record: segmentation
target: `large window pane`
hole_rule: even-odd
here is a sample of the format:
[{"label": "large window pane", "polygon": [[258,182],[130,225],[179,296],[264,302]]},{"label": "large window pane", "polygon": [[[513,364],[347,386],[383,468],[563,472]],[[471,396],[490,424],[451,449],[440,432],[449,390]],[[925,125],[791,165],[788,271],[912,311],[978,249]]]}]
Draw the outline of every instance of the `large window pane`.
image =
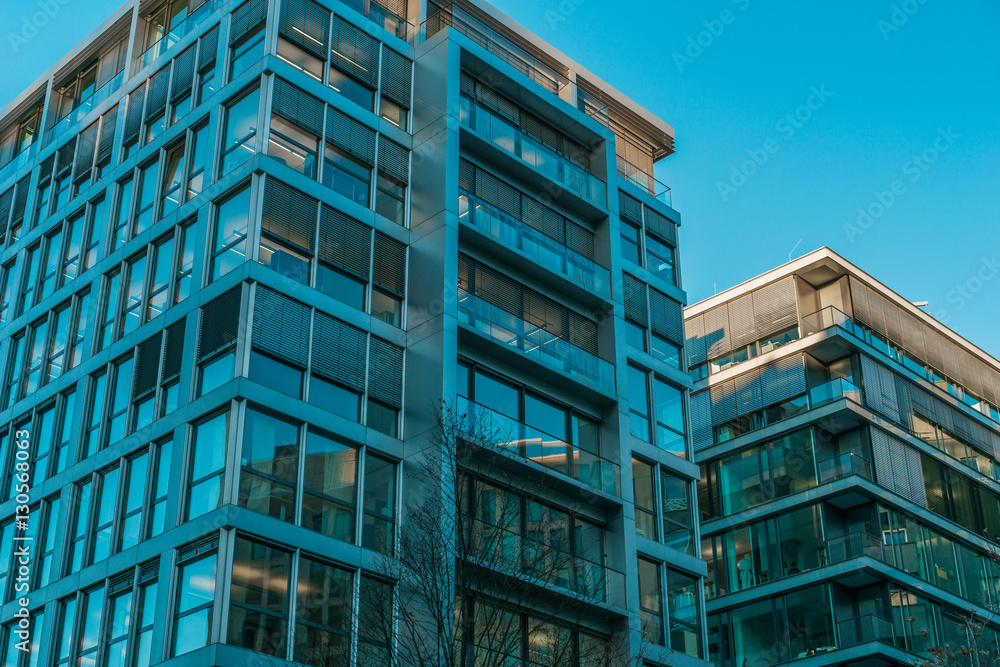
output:
[{"label": "large window pane", "polygon": [[228,643],[270,655],[282,656],[286,655],[287,624],[292,554],[268,545],[240,538],[236,542],[233,564]]},{"label": "large window pane", "polygon": [[316,433],[308,433],[306,445],[302,526],[343,541],[353,541],[354,533],[357,474],[358,463],[357,451],[353,448]]},{"label": "large window pane", "polygon": [[254,410],[247,408],[243,434],[243,445],[241,459],[242,471],[240,481],[240,505],[254,511],[286,521],[294,521],[294,491],[297,472],[299,427]]},{"label": "large window pane", "polygon": [[303,556],[299,561],[298,592],[296,611],[296,629],[294,659],[309,665],[324,666],[347,665],[350,658],[350,632],[352,617],[352,572]]}]

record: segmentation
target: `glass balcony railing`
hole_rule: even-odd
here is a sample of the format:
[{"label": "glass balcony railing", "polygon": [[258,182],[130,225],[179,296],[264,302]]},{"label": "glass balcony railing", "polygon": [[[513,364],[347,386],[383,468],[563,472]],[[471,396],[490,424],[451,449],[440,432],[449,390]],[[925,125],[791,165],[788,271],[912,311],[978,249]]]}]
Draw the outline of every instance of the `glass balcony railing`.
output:
[{"label": "glass balcony railing", "polygon": [[866,556],[883,561],[882,543],[880,539],[864,531],[857,531],[842,536],[830,539],[826,544],[828,563],[831,564]]},{"label": "glass balcony railing", "polygon": [[818,386],[810,388],[809,393],[811,407],[814,408],[838,400],[842,398],[846,398],[860,405],[863,405],[861,389],[856,386],[845,378],[837,378]]},{"label": "glass balcony railing", "polygon": [[836,326],[843,328],[853,335],[864,338],[864,330],[856,326],[847,315],[835,307],[830,306],[802,318],[802,337]]},{"label": "glass balcony railing", "polygon": [[199,7],[136,58],[133,74],[139,71],[167,52],[184,37],[189,34],[220,4],[222,0],[209,0]]},{"label": "glass balcony railing", "polygon": [[458,316],[460,322],[519,352],[543,365],[566,374],[604,393],[613,393],[615,370],[612,364],[566,341],[460,288],[458,292]]},{"label": "glass balcony railing", "polygon": [[474,431],[496,440],[492,445],[538,464],[546,468],[609,494],[620,497],[620,466],[593,453],[532,428],[522,422],[459,396],[457,405],[459,413],[474,424]]},{"label": "glass balcony railing", "polygon": [[583,198],[603,208],[606,206],[606,184],[583,168],[567,159],[476,103],[470,98],[462,96],[460,103],[460,123],[500,149],[537,169],[544,175]]},{"label": "glass balcony railing", "polygon": [[49,144],[89,113],[95,107],[115,93],[123,84],[126,70],[122,70],[87,98],[83,100],[58,121],[46,134],[45,145]]},{"label": "glass balcony railing", "polygon": [[415,26],[404,19],[390,12],[371,0],[342,0],[347,6],[361,14],[391,34],[410,44],[417,33]]},{"label": "glass balcony railing", "polygon": [[888,619],[872,614],[868,614],[845,620],[837,623],[837,632],[839,639],[839,646],[843,648],[869,642],[876,641],[894,644],[895,635],[892,622]]},{"label": "glass balcony railing", "polygon": [[637,187],[651,195],[657,200],[672,207],[672,194],[670,188],[642,169],[617,155],[617,170],[619,175],[627,180]]},{"label": "glass balcony railing", "polygon": [[606,297],[610,295],[610,271],[545,235],[518,219],[475,197],[463,192],[460,196],[459,209],[459,220],[501,243],[518,251],[542,266],[588,289]]},{"label": "glass balcony railing", "polygon": [[822,484],[854,475],[858,475],[870,481],[873,481],[871,461],[855,452],[847,452],[840,455],[821,461],[817,463],[819,481]]},{"label": "glass balcony railing", "polygon": [[40,142],[36,140],[11,159],[7,164],[0,168],[0,184],[22,167],[30,163],[38,151]]},{"label": "glass balcony railing", "polygon": [[[492,569],[514,572],[539,581],[546,586],[556,586],[593,600],[604,602],[610,601],[611,591],[624,589],[624,574],[585,557],[523,535],[504,526],[492,525],[480,520],[469,521],[467,515],[463,521],[468,541],[468,554],[470,559]],[[528,528],[531,533],[541,535],[555,534],[556,538],[566,529],[558,526],[540,526],[536,529]],[[582,544],[580,549],[603,552],[603,546]]]}]

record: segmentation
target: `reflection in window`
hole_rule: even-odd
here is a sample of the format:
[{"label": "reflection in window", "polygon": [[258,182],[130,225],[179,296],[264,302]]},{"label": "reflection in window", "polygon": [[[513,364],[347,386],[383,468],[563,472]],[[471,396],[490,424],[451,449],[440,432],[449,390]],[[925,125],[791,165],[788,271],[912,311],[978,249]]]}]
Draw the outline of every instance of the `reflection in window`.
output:
[{"label": "reflection in window", "polygon": [[237,166],[252,157],[255,151],[255,142],[260,90],[256,89],[228,105],[226,109],[226,118],[223,136],[220,176],[224,176],[230,172]]},{"label": "reflection in window", "polygon": [[229,197],[217,207],[212,262],[212,281],[229,272],[245,261],[247,253],[247,236],[250,216],[251,194],[250,186],[246,186],[236,194]]},{"label": "reflection in window", "polygon": [[221,506],[226,462],[228,413],[221,413],[196,426],[194,430],[189,467],[187,498],[185,519],[189,520],[206,513]]},{"label": "reflection in window", "polygon": [[294,500],[298,465],[299,437],[299,427],[252,409],[247,409],[244,422],[239,491],[239,504],[251,510],[285,521],[295,521]]}]

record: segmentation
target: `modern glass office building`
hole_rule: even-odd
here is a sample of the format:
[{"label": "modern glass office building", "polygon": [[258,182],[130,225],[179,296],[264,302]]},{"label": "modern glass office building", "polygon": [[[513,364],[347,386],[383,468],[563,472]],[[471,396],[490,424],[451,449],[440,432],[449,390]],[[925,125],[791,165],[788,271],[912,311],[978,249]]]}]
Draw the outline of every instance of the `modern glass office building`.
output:
[{"label": "modern glass office building", "polygon": [[[444,521],[458,534],[479,536],[505,519],[503,540],[475,543],[505,556],[487,565],[506,576],[504,586],[461,588],[443,618],[453,626],[455,665],[706,665],[704,565],[700,558],[687,401],[693,382],[685,371],[677,214],[652,165],[673,152],[673,129],[484,3],[389,0],[169,0],[128,2],[0,114],[0,650],[8,667],[79,665],[392,665],[408,661],[399,633],[413,586],[392,564],[421,524],[412,520],[423,499],[478,487],[495,505],[451,506]],[[417,474],[442,442],[434,434],[442,404],[474,423],[504,426],[506,438],[460,440],[467,465],[435,487]],[[965,480],[967,468],[932,450],[939,474]],[[445,579],[469,564],[443,558]],[[977,538],[963,532],[954,542],[975,553]],[[489,627],[499,617],[507,624],[498,644]],[[365,620],[390,619],[385,633]]]},{"label": "modern glass office building", "polygon": [[702,555],[709,565],[705,588],[711,661],[725,667],[754,666],[799,661],[804,665],[913,665],[933,647],[974,648],[995,663],[1000,639],[1000,561],[996,557],[1000,531],[1000,363],[832,251],[823,248],[686,309],[687,358],[696,387],[691,399],[693,446],[702,471],[699,492]]}]

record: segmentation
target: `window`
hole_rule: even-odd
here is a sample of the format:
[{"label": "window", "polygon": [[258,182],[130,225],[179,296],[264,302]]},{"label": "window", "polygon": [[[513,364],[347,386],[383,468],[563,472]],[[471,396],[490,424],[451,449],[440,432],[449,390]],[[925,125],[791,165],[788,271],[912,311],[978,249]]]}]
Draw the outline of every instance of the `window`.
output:
[{"label": "window", "polygon": [[658,537],[657,523],[655,471],[654,466],[633,458],[632,461],[635,514],[635,526],[637,535],[654,540]]},{"label": "window", "polygon": [[157,184],[158,162],[155,161],[140,167],[139,176],[138,201],[137,199],[132,237],[138,236],[152,225],[154,218],[154,208]]},{"label": "window", "polygon": [[66,244],[62,264],[62,275],[58,285],[64,284],[76,278],[82,269],[89,268],[81,264],[83,246],[84,228],[86,224],[85,211],[82,211],[66,221],[65,225],[66,233]]},{"label": "window", "polygon": [[380,170],[378,174],[377,185],[376,212],[399,225],[405,225],[405,206],[406,186],[403,182],[384,173]]},{"label": "window", "polygon": [[230,196],[216,207],[215,234],[212,258],[212,281],[229,272],[245,261],[247,253],[247,237],[250,217],[251,195],[251,188],[247,186],[235,194]]},{"label": "window", "polygon": [[[353,77],[341,71],[331,64],[329,72],[329,86],[349,100],[369,111],[373,111],[375,98],[373,90]],[[336,43],[333,49],[337,49]]]},{"label": "window", "polygon": [[59,525],[58,521],[60,502],[59,494],[51,496],[44,504],[45,518],[43,527],[39,532],[41,540],[37,550],[39,557],[39,565],[36,577],[36,588],[44,587],[53,581],[59,574],[54,559],[57,546],[63,543],[63,537],[59,532]]},{"label": "window", "polygon": [[122,285],[125,291],[122,297],[121,333],[116,338],[125,336],[138,328],[142,322],[143,314],[142,307],[145,291],[145,276],[147,257],[143,255],[128,262],[125,267]]},{"label": "window", "polygon": [[93,523],[91,539],[89,563],[95,563],[103,560],[111,554],[115,515],[116,515],[120,468],[117,467],[102,474],[97,474],[95,485],[96,493],[94,494]]},{"label": "window", "polygon": [[232,52],[230,64],[230,74],[229,78],[231,82],[264,56],[265,23],[261,22],[258,26],[242,37],[232,46]]},{"label": "window", "polygon": [[679,477],[666,468],[632,458],[636,517],[636,531],[638,535],[654,540],[660,540],[668,546],[688,555],[694,555],[694,530],[691,497],[691,482]]},{"label": "window", "polygon": [[36,244],[34,247],[27,250],[22,290],[17,311],[18,315],[25,313],[31,307],[36,303],[33,298],[37,275],[37,268],[40,252],[40,246]]},{"label": "window", "polygon": [[369,398],[367,405],[367,417],[366,424],[368,427],[392,437],[398,437],[399,409],[372,398]]},{"label": "window", "polygon": [[78,571],[83,567],[86,551],[86,539],[88,535],[87,529],[92,488],[92,482],[88,476],[85,481],[71,488],[71,501],[73,505],[73,514],[75,520],[70,534],[68,566],[67,575]]},{"label": "window", "polygon": [[44,246],[42,253],[45,258],[39,282],[38,302],[42,301],[61,286],[61,268],[62,232],[61,227],[54,234],[44,237]]},{"label": "window", "polygon": [[163,4],[143,19],[145,23],[146,35],[144,51],[147,50],[169,33],[176,29],[188,16],[188,0],[173,0]]},{"label": "window", "polygon": [[129,240],[129,233],[128,224],[130,215],[132,198],[133,182],[131,176],[128,179],[118,184],[118,190],[112,234],[112,250],[124,245]]},{"label": "window", "polygon": [[223,136],[220,176],[224,176],[230,172],[237,166],[253,156],[255,152],[259,99],[260,93],[259,89],[255,89],[227,105],[225,125]]},{"label": "window", "polygon": [[664,634],[664,619],[661,596],[660,566],[654,562],[642,558],[638,559],[638,571],[640,610],[640,616],[642,631],[642,635],[645,640],[657,645],[666,645]]},{"label": "window", "polygon": [[620,228],[621,244],[621,249],[623,258],[637,265],[641,265],[640,246],[641,248],[641,233],[638,227],[622,219]]},{"label": "window", "polygon": [[106,198],[102,196],[88,204],[87,210],[89,238],[85,245],[85,259],[83,267],[84,270],[91,268],[97,263],[99,247],[104,235],[107,222]]},{"label": "window", "polygon": [[328,411],[356,422],[360,422],[360,402],[361,396],[358,392],[327,380],[318,375],[314,374],[310,377],[309,395],[308,402]]},{"label": "window", "polygon": [[358,463],[357,450],[335,439],[310,430],[306,439],[304,488],[302,498],[302,526],[341,541],[354,543]]},{"label": "window", "polygon": [[172,450],[172,441],[167,440],[154,447],[155,463],[151,471],[152,481],[150,505],[146,536],[150,538],[160,534],[166,529],[171,527],[167,522],[166,508],[169,485],[169,475]]},{"label": "window", "polygon": [[371,167],[331,144],[326,143],[322,184],[366,208],[370,207]]},{"label": "window", "polygon": [[152,261],[149,279],[147,305],[143,322],[148,322],[165,312],[168,303],[171,269],[174,258],[174,239],[170,237],[154,246],[152,250]]},{"label": "window", "polygon": [[118,512],[120,518],[120,529],[117,536],[114,552],[122,551],[138,544],[144,532],[142,528],[145,491],[150,457],[147,450],[123,462],[122,467],[124,471],[123,492],[120,500],[121,506]]},{"label": "window", "polygon": [[182,302],[191,294],[192,288],[196,233],[195,224],[190,224],[184,227],[179,228],[178,232],[179,244],[180,249],[177,266],[175,273],[174,304]]},{"label": "window", "polygon": [[648,376],[647,372],[634,366],[629,365],[627,371],[630,415],[629,422],[632,435],[646,442],[652,442],[650,426]]},{"label": "window", "polygon": [[260,352],[253,350],[251,352],[248,376],[250,380],[264,385],[295,398],[301,398],[303,373],[298,369]]},{"label": "window", "polygon": [[207,122],[192,131],[190,143],[190,159],[189,171],[187,175],[187,193],[186,200],[190,200],[201,193],[207,185],[206,180],[207,168],[210,158],[211,140]]},{"label": "window", "polygon": [[380,116],[392,124],[404,131],[408,131],[408,119],[409,111],[403,107],[395,103],[383,96],[380,101]]},{"label": "window", "polygon": [[69,343],[70,349],[67,368],[74,368],[80,364],[84,357],[86,349],[84,343],[85,336],[88,329],[89,291],[86,291],[74,297],[74,311],[75,325],[69,330],[70,339]]},{"label": "window", "polygon": [[654,377],[654,389],[657,430],[656,435],[658,447],[682,458],[686,458],[685,430],[683,404],[683,394],[679,389],[665,382],[658,377]]},{"label": "window", "polygon": [[672,285],[676,284],[675,280],[674,265],[674,249],[662,242],[652,235],[646,234],[646,266],[651,273]]},{"label": "window", "polygon": [[393,463],[370,454],[365,457],[365,466],[362,535],[362,546],[380,553],[390,554],[394,552],[396,467]]},{"label": "window", "polygon": [[[325,665],[350,664],[353,587],[353,578],[351,572],[303,555],[299,558],[297,590],[300,594],[296,606],[295,642],[293,660],[309,665]],[[323,592],[310,597],[308,601],[301,596],[304,591]],[[363,664],[390,664],[373,662]]]},{"label": "window", "polygon": [[316,289],[348,305],[361,311],[365,311],[365,298],[366,284],[342,272],[332,268],[321,262],[317,268]]},{"label": "window", "polygon": [[11,261],[0,269],[0,326],[6,325],[8,321],[13,319],[12,314],[9,309],[10,301],[14,294],[14,280],[16,268],[16,261]]},{"label": "window", "polygon": [[173,603],[170,656],[178,656],[207,645],[212,632],[214,604],[217,595],[216,584],[218,557],[218,539],[187,547],[178,553],[175,597]]},{"label": "window", "polygon": [[669,569],[666,570],[667,609],[669,618],[669,628],[670,648],[674,651],[698,658],[702,657],[700,590],[698,578]]},{"label": "window", "polygon": [[165,217],[178,208],[182,202],[184,192],[183,187],[185,176],[184,162],[185,154],[185,146],[183,143],[168,150],[166,158],[162,189],[160,213],[160,217]]},{"label": "window", "polygon": [[[324,62],[314,56],[299,48],[287,40],[279,37],[277,49],[277,54],[278,58],[311,77],[318,82],[322,83],[323,78]],[[298,29],[293,26],[293,30]]]},{"label": "window", "polygon": [[271,115],[271,131],[269,140],[268,153],[278,161],[303,174],[308,178],[315,179],[317,174],[316,156],[319,139],[314,135],[276,114]]},{"label": "window", "polygon": [[299,427],[256,410],[247,408],[245,415],[241,460],[241,471],[239,489],[239,504],[249,509],[285,521],[292,522],[296,519],[294,505],[298,465],[299,441]]},{"label": "window", "polygon": [[273,546],[239,537],[236,541],[233,562],[227,643],[269,655],[284,656],[286,651],[291,592],[292,554]]},{"label": "window", "polygon": [[228,413],[221,413],[195,426],[193,435],[189,465],[185,520],[190,520],[223,505],[222,494],[226,464],[226,454],[228,447]]}]

